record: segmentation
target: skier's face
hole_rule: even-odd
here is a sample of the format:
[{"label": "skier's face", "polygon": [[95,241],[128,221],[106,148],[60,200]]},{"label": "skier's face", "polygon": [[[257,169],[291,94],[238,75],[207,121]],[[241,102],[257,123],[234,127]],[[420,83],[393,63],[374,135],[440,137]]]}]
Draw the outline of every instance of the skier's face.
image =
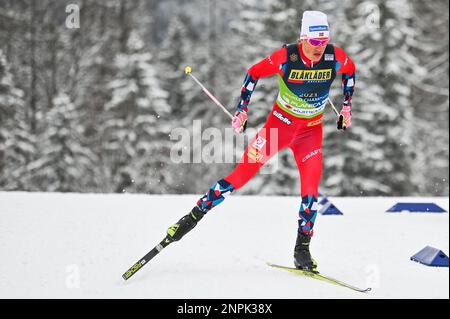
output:
[{"label": "skier's face", "polygon": [[[322,43],[318,45],[313,45],[307,40],[305,39],[301,41],[302,45],[303,51],[307,58],[313,61],[317,61],[321,59],[324,52],[325,51],[327,42],[325,41]],[[321,39],[319,40],[323,40],[325,39]]]}]

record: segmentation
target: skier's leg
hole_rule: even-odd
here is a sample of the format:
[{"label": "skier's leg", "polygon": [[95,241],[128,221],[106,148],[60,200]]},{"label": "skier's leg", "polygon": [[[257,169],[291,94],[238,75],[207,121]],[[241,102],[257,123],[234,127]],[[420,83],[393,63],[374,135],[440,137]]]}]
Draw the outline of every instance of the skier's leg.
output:
[{"label": "skier's leg", "polygon": [[233,171],[227,176],[213,184],[206,194],[197,201],[197,206],[201,211],[205,213],[223,201],[225,197],[233,192],[233,191],[242,187],[256,174],[263,165],[283,147],[287,144],[288,139],[283,136],[280,136],[283,132],[276,127],[269,128],[268,121],[264,127],[260,130],[250,143],[248,147],[245,151],[240,161]]},{"label": "skier's leg", "polygon": [[309,249],[309,245],[313,234],[313,229],[317,215],[317,205],[318,191],[322,170],[322,129],[319,127],[309,131],[295,144],[291,145],[300,174],[301,188],[301,195],[302,199],[299,212],[298,231],[296,243],[294,251],[294,263],[297,268],[313,271],[317,271],[317,264],[311,256]]},{"label": "skier's leg", "polygon": [[300,176],[301,187],[300,191],[302,200],[299,212],[299,231],[308,234],[312,236],[314,224],[317,213],[317,207],[318,191],[320,180],[322,173],[322,130],[320,126],[318,128],[310,131],[301,138],[298,143],[291,145],[298,168]]},{"label": "skier's leg", "polygon": [[199,199],[196,206],[192,209],[190,213],[186,215],[182,218],[176,223],[169,228],[167,232],[169,237],[174,241],[178,241],[186,234],[194,228],[197,224],[204,216],[207,212],[220,203],[224,200],[225,196],[229,195],[234,189],[232,185],[224,179],[222,179],[213,184],[213,185],[204,196]]},{"label": "skier's leg", "polygon": [[276,126],[278,121],[281,123],[278,119],[270,115],[265,125],[257,134],[250,143],[239,163],[233,171],[227,176],[219,180],[211,186],[207,193],[198,200],[192,211],[181,219],[175,224],[169,228],[168,235],[175,241],[179,240],[188,232],[194,228],[199,220],[210,210],[222,202],[226,196],[230,194],[235,190],[240,188],[248,182],[268,160],[282,148],[286,146],[290,140],[291,131],[283,130]]}]

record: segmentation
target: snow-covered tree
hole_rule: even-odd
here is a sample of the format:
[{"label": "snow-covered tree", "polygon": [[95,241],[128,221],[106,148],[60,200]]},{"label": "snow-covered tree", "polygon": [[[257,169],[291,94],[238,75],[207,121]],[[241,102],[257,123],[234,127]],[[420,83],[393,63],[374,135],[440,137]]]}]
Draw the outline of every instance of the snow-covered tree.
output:
[{"label": "snow-covered tree", "polygon": [[[193,143],[193,120],[201,120],[202,132],[214,126],[223,134],[230,125],[229,119],[184,72],[185,65],[193,66],[193,74],[232,112],[236,109],[245,73],[249,67],[286,43],[294,42],[298,38],[303,10],[319,10],[327,13],[331,28],[332,42],[343,48],[357,65],[356,87],[353,102],[353,124],[350,130],[338,132],[335,126],[335,116],[329,109],[325,109],[322,191],[325,195],[448,195],[448,16],[448,0],[421,1],[391,0],[261,0],[215,1],[193,0],[137,0],[79,1],[81,29],[67,29],[64,24],[67,17],[65,2],[4,0],[0,16],[0,50],[3,54],[0,75],[0,188],[10,190],[53,190],[110,192],[114,191],[203,193],[211,183],[232,171],[235,163],[199,163],[179,164],[170,161],[169,152],[176,145],[169,135],[177,127],[191,131],[191,161],[207,146],[219,144],[211,140]],[[272,174],[258,174],[241,192],[249,194],[298,194],[298,173],[291,151],[285,150],[278,154],[278,169]],[[67,183],[74,175],[56,174],[60,159],[52,150],[63,145],[55,142],[64,131],[48,121],[67,105],[74,107],[67,119],[79,141],[67,139],[67,149],[80,147],[91,150],[85,161],[93,165],[76,168],[77,182]],[[259,80],[249,108],[248,139],[263,125],[276,97],[278,87],[276,76]],[[331,97],[340,109],[342,94],[339,75],[332,88]],[[227,154],[244,151],[236,143],[226,141],[223,151]],[[48,179],[38,170],[39,164],[52,178]]]},{"label": "snow-covered tree", "polygon": [[15,83],[5,56],[0,49],[0,189],[7,190],[22,190],[29,189],[27,165],[32,159],[34,150],[33,136],[29,134],[25,113],[25,104],[23,91],[18,88]]},{"label": "snow-covered tree", "polygon": [[416,158],[413,164],[413,171],[412,180],[418,188],[418,194],[443,195],[449,194],[449,171],[448,167],[449,149],[449,89],[449,52],[448,48],[449,44],[448,30],[449,18],[448,6],[450,2],[443,0],[430,2],[422,1],[413,1],[415,28],[418,33],[416,41],[412,42],[413,52],[421,60],[420,64],[427,72],[421,77],[416,77],[413,82],[413,100],[415,124],[414,135],[415,152]]},{"label": "snow-covered tree", "polygon": [[54,107],[47,113],[46,122],[46,129],[39,137],[39,147],[37,159],[27,167],[33,175],[32,185],[43,185],[47,191],[70,192],[70,191],[81,192],[93,189],[93,183],[92,179],[98,160],[92,150],[88,148],[84,145],[84,128],[78,120],[79,111],[70,99],[68,95],[64,93],[60,93],[55,98],[53,102]]},{"label": "snow-covered tree", "polygon": [[[325,161],[324,189],[327,194],[340,195],[390,195],[394,193],[401,195],[409,194],[415,190],[409,179],[411,172],[411,157],[413,153],[412,135],[413,129],[413,109],[411,103],[411,79],[420,75],[421,70],[417,59],[410,51],[410,42],[414,40],[416,34],[411,21],[411,5],[406,1],[351,1],[346,3],[355,10],[347,10],[347,20],[352,28],[351,33],[341,35],[349,56],[353,58],[357,68],[357,75],[353,109],[352,127],[344,133],[332,132],[335,128],[328,128],[324,154],[329,160]],[[370,14],[380,17],[379,24],[370,22]],[[366,8],[373,8],[371,12]]]},{"label": "snow-covered tree", "polygon": [[[118,53],[114,62],[117,71],[114,79],[108,84],[111,94],[111,98],[105,106],[105,120],[103,126],[103,148],[106,164],[111,168],[110,182],[116,192],[126,191],[128,186],[130,190],[150,191],[149,183],[156,180],[161,182],[158,187],[164,188],[162,166],[167,160],[168,153],[165,147],[169,132],[167,126],[163,122],[163,117],[169,113],[170,109],[167,103],[167,92],[161,88],[154,65],[152,65],[152,55],[143,50],[143,42],[137,33],[133,32],[128,39],[126,52]],[[153,175],[148,176],[153,168]]]},{"label": "snow-covered tree", "polygon": [[[192,126],[193,120],[203,118],[205,98],[196,83],[185,74],[184,69],[187,65],[194,68],[194,74],[199,75],[195,54],[196,49],[192,42],[197,42],[200,36],[200,32],[194,27],[191,16],[184,10],[177,10],[169,22],[167,33],[158,52],[158,72],[160,75],[161,84],[162,88],[168,92],[168,96],[167,101],[173,111],[164,117],[170,128],[170,133],[174,132],[177,128],[183,128],[191,130]],[[190,173],[189,168],[193,163],[173,163],[169,160],[163,168],[166,178],[170,178],[167,184],[171,192],[190,193],[201,192],[200,188],[205,185],[194,185],[188,182]],[[187,152],[189,145],[180,145],[176,152]],[[177,147],[177,141],[171,140],[168,145],[172,148]],[[191,153],[189,158],[193,158]],[[157,190],[157,185],[153,188]]]}]

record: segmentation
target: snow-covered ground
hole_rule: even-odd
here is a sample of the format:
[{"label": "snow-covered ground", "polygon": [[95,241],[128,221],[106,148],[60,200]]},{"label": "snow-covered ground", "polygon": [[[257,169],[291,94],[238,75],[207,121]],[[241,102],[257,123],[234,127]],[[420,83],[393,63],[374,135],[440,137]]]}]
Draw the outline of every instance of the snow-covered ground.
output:
[{"label": "snow-covered ground", "polygon": [[332,298],[449,298],[449,269],[429,267],[410,261],[410,257],[428,244],[449,253],[449,215],[412,213],[390,214],[384,212],[399,201],[434,202],[449,211],[449,198],[328,198],[344,212],[344,216],[321,216],[317,218],[311,250],[323,273],[361,287],[372,286],[373,292],[365,294],[268,267],[266,261],[291,266],[297,227],[297,214],[299,199],[295,197],[230,196],[203,219],[196,228],[179,242],[168,247],[127,282],[122,280],[121,274],[163,238],[167,228],[190,210],[199,196],[195,195],[170,196],[18,193],[0,193],[0,298],[269,298],[273,299]]}]

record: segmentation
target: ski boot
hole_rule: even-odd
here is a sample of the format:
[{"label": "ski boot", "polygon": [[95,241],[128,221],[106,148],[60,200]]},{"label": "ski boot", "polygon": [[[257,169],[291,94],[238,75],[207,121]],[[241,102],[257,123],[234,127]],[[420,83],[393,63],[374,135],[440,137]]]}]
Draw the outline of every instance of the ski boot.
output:
[{"label": "ski boot", "polygon": [[302,232],[298,232],[294,253],[294,264],[297,269],[305,270],[311,272],[318,273],[317,269],[317,265],[316,261],[312,258],[310,253],[309,248],[311,237],[310,235]]},{"label": "ski boot", "polygon": [[201,220],[205,214],[196,206],[195,206],[190,213],[181,218],[178,222],[168,228],[166,240],[172,242],[180,240],[183,236],[193,229],[197,224],[197,222]]}]

